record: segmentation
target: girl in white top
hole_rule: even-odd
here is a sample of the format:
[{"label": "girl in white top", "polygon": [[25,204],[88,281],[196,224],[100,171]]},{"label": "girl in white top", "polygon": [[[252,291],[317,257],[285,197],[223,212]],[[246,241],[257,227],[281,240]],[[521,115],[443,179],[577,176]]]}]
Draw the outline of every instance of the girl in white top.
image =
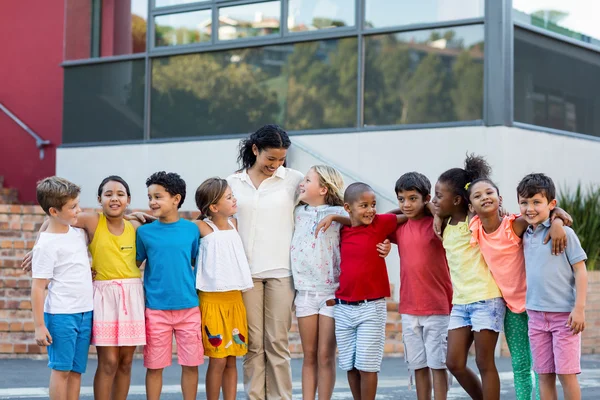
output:
[{"label": "girl in white top", "polygon": [[343,207],[343,193],[344,183],[341,174],[332,167],[317,164],[308,171],[299,187],[299,199],[303,204],[296,207],[294,214],[295,228],[291,246],[291,261],[294,283],[297,292],[295,303],[300,336],[304,355],[302,371],[302,399],[313,400],[317,391],[319,399],[329,400],[333,392],[335,381],[335,352],[336,348],[335,327],[333,316],[333,305],[327,305],[325,301],[335,298],[335,292],[339,286],[340,264],[340,231],[341,225],[335,222],[325,231],[316,236],[315,230],[318,224],[325,216],[333,214],[348,216]]},{"label": "girl in white top", "polygon": [[284,167],[287,151],[291,143],[287,133],[277,125],[265,125],[241,142],[238,160],[241,165],[241,170],[227,179],[238,201],[238,225],[252,274],[254,288],[242,294],[247,311],[249,334],[249,349],[244,361],[244,384],[247,398],[251,400],[277,399],[292,400],[292,385],[288,336],[292,321],[292,310],[295,293],[292,282],[289,250],[294,228],[293,212],[297,203],[296,190],[303,177],[300,172]]},{"label": "girl in white top", "polygon": [[206,378],[207,400],[218,400],[222,386],[224,400],[235,399],[237,390],[237,380],[236,357],[246,355],[248,346],[248,335],[246,313],[241,292],[253,287],[250,269],[244,251],[242,242],[237,230],[236,220],[232,217],[237,211],[236,200],[226,180],[218,178],[210,178],[201,184],[196,191],[195,200],[201,214],[196,223],[200,230],[201,239],[198,257],[196,287],[199,291],[199,299],[202,318],[202,331],[205,354],[210,357]]}]

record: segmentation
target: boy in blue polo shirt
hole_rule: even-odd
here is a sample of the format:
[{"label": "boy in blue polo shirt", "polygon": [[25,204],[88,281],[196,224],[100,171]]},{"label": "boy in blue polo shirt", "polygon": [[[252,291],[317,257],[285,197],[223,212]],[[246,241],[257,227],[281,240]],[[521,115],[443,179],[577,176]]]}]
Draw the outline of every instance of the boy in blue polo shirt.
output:
[{"label": "boy in blue polo shirt", "polygon": [[184,399],[195,399],[198,385],[198,365],[203,364],[203,348],[201,336],[201,319],[195,287],[195,259],[198,253],[199,239],[199,229],[194,223],[180,218],[178,211],[185,199],[186,191],[186,183],[178,174],[160,171],[147,178],[149,205],[151,212],[158,219],[152,223],[142,226],[137,230],[136,247],[136,258],[139,266],[145,259],[144,284],[146,299],[146,335],[147,343],[144,349],[144,365],[147,369],[146,380],[147,399],[159,400],[162,388],[162,370],[171,364],[172,338],[175,333],[177,346],[178,360],[182,368],[181,388]]},{"label": "boy in blue polo shirt", "polygon": [[527,284],[526,307],[529,319],[529,336],[535,372],[539,375],[540,392],[541,398],[557,398],[556,374],[561,382],[565,398],[570,399],[581,399],[581,394],[577,376],[580,372],[581,334],[585,327],[585,308],[587,287],[586,256],[577,236],[571,228],[564,226],[568,242],[565,252],[555,257],[550,250],[551,243],[544,244],[544,240],[550,228],[550,213],[556,206],[554,182],[544,174],[531,174],[524,177],[517,187],[518,199],[521,213],[530,225],[523,237]]}]

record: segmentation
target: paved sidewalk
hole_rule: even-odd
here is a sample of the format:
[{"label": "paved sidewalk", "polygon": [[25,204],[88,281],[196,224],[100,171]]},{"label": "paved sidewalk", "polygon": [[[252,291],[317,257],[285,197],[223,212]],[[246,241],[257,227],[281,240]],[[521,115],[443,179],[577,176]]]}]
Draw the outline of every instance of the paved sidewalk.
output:
[{"label": "paved sidewalk", "polygon": [[[46,366],[46,361],[40,360],[10,359],[0,359],[0,399],[32,399],[47,398],[49,370]],[[416,399],[415,388],[408,390],[409,376],[403,358],[386,358],[379,379],[379,387],[377,399],[388,400]],[[582,387],[583,399],[600,399],[600,356],[587,356],[582,359],[583,372],[579,379]],[[180,368],[175,364],[164,371],[164,385],[162,399],[181,399],[179,384]],[[502,388],[501,396],[503,400],[515,400],[510,362],[509,358],[499,358],[497,362],[500,374]],[[140,400],[145,398],[144,383],[145,372],[141,360],[137,359],[134,363],[132,382],[129,399]],[[82,379],[82,399],[92,399],[92,384],[97,360],[90,359],[87,370]],[[344,373],[338,369],[338,374],[334,400],[352,400]],[[294,400],[301,400],[301,359],[293,359],[292,364],[294,383]],[[468,397],[455,381],[449,393],[449,399],[468,399]],[[206,399],[203,382],[208,361],[200,369],[200,383],[197,399]],[[240,382],[238,397],[244,399],[243,388]],[[241,360],[238,364],[238,374],[241,382]],[[474,364],[474,360],[470,360],[470,365]],[[564,398],[559,393],[559,399]]]}]

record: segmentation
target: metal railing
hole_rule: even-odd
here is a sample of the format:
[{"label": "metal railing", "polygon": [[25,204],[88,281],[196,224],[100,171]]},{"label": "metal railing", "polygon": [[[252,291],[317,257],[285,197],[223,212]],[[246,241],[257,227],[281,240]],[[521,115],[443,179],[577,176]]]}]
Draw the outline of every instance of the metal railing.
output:
[{"label": "metal railing", "polygon": [[44,140],[37,134],[27,125],[13,113],[5,106],[0,102],[0,110],[1,110],[18,125],[33,138],[36,142],[36,146],[39,150],[39,155],[40,159],[44,159],[44,147],[49,145],[52,143],[48,140]]}]

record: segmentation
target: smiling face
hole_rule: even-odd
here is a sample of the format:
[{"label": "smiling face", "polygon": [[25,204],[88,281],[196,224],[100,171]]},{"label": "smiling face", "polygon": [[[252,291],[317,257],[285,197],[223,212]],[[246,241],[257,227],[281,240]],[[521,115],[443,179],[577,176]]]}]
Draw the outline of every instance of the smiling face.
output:
[{"label": "smiling face", "polygon": [[305,176],[303,180],[299,185],[299,200],[309,205],[314,206],[325,204],[325,196],[327,193],[327,189],[321,186],[319,176],[313,169],[310,169]]},{"label": "smiling face", "polygon": [[122,183],[115,181],[108,181],[103,187],[101,196],[97,197],[100,203],[103,211],[103,214],[109,217],[122,217],[124,214],[127,207],[130,203],[130,198],[127,194],[127,191],[125,187]]},{"label": "smiling face", "polygon": [[533,197],[527,198],[519,195],[518,198],[520,210],[526,221],[531,225],[536,226],[542,223],[550,217],[550,213],[556,207],[556,200],[549,201],[545,195],[541,193],[536,193]]},{"label": "smiling face", "polygon": [[418,219],[423,217],[425,209],[425,205],[430,201],[431,195],[427,195],[424,200],[422,194],[415,190],[403,190],[397,193],[397,197],[399,205],[399,207],[404,215],[410,219]]},{"label": "smiling face", "polygon": [[178,213],[178,207],[181,197],[179,194],[174,196],[167,192],[163,186],[156,184],[151,184],[148,188],[149,207],[151,210],[152,215],[160,219],[166,219]]},{"label": "smiling face", "polygon": [[439,217],[444,219],[450,217],[456,208],[460,201],[460,196],[455,195],[455,194],[451,188],[447,183],[441,181],[437,181],[435,187],[435,195],[432,201],[435,207],[436,213]]},{"label": "smiling face", "polygon": [[376,214],[376,196],[374,192],[370,191],[365,191],[358,196],[352,203],[345,203],[344,208],[349,214],[351,220],[352,226],[368,225],[371,224]]},{"label": "smiling face", "polygon": [[283,165],[285,161],[287,153],[287,149],[283,148],[267,148],[260,150],[253,144],[253,151],[256,157],[256,161],[252,168],[255,168],[263,174],[269,177],[273,175],[279,167]]},{"label": "smiling face", "polygon": [[480,216],[484,216],[498,214],[498,211],[502,203],[502,199],[494,185],[486,181],[481,181],[474,184],[470,189],[470,198],[469,196],[471,210]]},{"label": "smiling face", "polygon": [[79,204],[79,196],[75,197],[77,198],[70,199],[59,209],[50,206],[49,212],[50,216],[56,219],[60,224],[65,225],[73,225],[77,223],[78,216],[81,211]]},{"label": "smiling face", "polygon": [[235,197],[232,192],[231,188],[228,186],[224,193],[218,201],[217,203],[213,204],[209,207],[212,214],[216,214],[218,213],[226,217],[231,217],[237,213],[237,201]]}]

